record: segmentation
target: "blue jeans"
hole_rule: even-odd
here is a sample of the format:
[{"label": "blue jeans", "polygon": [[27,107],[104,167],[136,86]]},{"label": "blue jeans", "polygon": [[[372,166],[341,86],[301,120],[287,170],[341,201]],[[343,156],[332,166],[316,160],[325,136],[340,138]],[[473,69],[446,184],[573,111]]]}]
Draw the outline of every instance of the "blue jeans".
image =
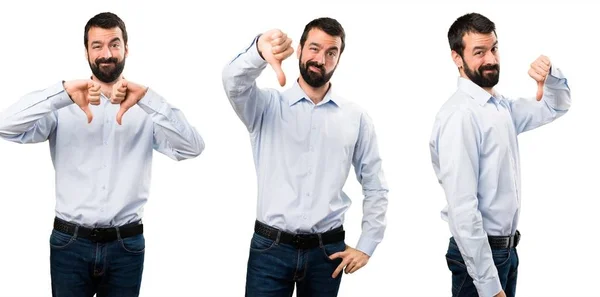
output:
[{"label": "blue jeans", "polygon": [[345,250],[345,241],[325,245],[321,243],[319,247],[308,249],[298,249],[292,245],[279,243],[278,240],[270,240],[255,233],[251,241],[247,270],[246,291],[246,297],[267,297],[292,296],[295,285],[297,289],[297,296],[328,297],[333,297],[337,296],[343,272],[339,274],[336,278],[332,278],[332,274],[341,262],[341,259],[331,260],[327,257],[333,254]]},{"label": "blue jeans", "polygon": [[71,235],[53,230],[50,239],[50,250],[52,297],[91,297],[95,294],[99,297],[135,297],[139,295],[143,269],[145,242],[143,234],[138,235],[105,243],[96,243],[89,240],[77,237],[77,234]]},{"label": "blue jeans", "polygon": [[[446,257],[447,263],[449,268],[452,273],[452,297],[474,297],[479,296],[477,292],[472,279],[467,272],[465,264],[455,240],[451,237]],[[514,247],[509,249],[492,249],[492,255],[500,280],[501,285],[507,297],[514,297],[516,292],[517,274],[519,261],[517,252]]]}]

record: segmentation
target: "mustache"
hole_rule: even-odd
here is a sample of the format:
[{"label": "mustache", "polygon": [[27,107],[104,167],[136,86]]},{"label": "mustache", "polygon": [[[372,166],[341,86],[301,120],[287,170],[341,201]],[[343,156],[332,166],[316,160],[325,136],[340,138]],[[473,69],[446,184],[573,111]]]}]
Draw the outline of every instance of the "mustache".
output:
[{"label": "mustache", "polygon": [[308,67],[312,66],[319,69],[323,74],[325,71],[324,65],[319,63],[315,61],[309,61],[307,62],[306,63],[306,67],[308,70]]},{"label": "mustache", "polygon": [[497,64],[490,65],[492,64],[488,65],[484,65],[479,68],[479,71],[482,72],[488,70],[494,70],[499,71],[499,65]]},{"label": "mustache", "polygon": [[112,63],[117,64],[118,62],[117,58],[113,57],[109,57],[111,58],[99,58],[95,60],[95,64],[98,65],[102,63]]}]

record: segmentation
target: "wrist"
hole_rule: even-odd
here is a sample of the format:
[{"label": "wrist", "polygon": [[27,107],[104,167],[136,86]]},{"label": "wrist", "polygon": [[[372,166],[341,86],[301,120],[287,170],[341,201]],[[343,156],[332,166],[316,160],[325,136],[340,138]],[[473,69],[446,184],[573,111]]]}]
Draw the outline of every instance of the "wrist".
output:
[{"label": "wrist", "polygon": [[71,87],[71,83],[68,81],[62,80],[62,83],[63,87],[69,98],[70,99],[74,102],[72,98],[71,97],[71,91],[72,91]]},{"label": "wrist", "polygon": [[263,34],[261,34],[257,36],[256,41],[256,48],[258,53],[260,57],[264,60],[264,55],[263,57],[262,52],[259,46],[261,38],[262,38]]}]

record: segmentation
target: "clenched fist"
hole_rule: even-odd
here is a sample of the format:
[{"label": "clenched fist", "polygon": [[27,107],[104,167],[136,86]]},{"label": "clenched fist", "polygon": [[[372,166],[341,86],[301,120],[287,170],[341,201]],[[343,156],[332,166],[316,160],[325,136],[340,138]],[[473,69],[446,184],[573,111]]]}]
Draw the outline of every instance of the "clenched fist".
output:
[{"label": "clenched fist", "polygon": [[63,86],[68,94],[75,104],[79,106],[86,115],[89,124],[91,122],[94,116],[89,108],[89,104],[96,105],[100,105],[100,84],[97,83],[91,80],[75,80],[71,81],[64,82]]},{"label": "clenched fist", "polygon": [[292,55],[294,51],[291,46],[292,40],[279,29],[274,29],[266,32],[260,36],[257,44],[259,52],[268,64],[269,63],[276,73],[281,86],[284,86],[286,82],[286,78],[281,67],[282,61]]},{"label": "clenched fist", "polygon": [[113,92],[111,95],[111,102],[113,102],[113,98],[115,98],[115,103],[119,100],[120,107],[116,119],[118,124],[121,125],[122,123],[122,118],[126,111],[132,107],[140,101],[146,93],[148,88],[138,84],[122,79],[113,86]]},{"label": "clenched fist", "polygon": [[113,104],[120,104],[125,98],[126,90],[127,92],[126,82],[123,78],[113,85],[113,86],[111,94],[110,101]]},{"label": "clenched fist", "polygon": [[543,89],[546,78],[550,71],[551,67],[551,63],[548,57],[541,55],[532,63],[530,68],[528,72],[531,77],[537,82],[538,90],[537,88],[536,100],[541,101],[543,94]]}]

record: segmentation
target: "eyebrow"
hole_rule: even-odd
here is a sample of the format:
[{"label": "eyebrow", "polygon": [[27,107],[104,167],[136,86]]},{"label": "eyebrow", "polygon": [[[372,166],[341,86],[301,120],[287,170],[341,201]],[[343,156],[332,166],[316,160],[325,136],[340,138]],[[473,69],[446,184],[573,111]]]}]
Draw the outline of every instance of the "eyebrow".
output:
[{"label": "eyebrow", "polygon": [[[331,50],[339,51],[339,48],[336,46],[332,46],[327,49],[327,51],[333,51]],[[321,45],[315,42],[311,42],[310,45],[312,46],[316,46],[320,48],[322,47]]]},{"label": "eyebrow", "polygon": [[[110,44],[116,41],[120,41],[120,38],[118,37],[117,37],[113,38],[113,39],[109,41],[109,45]],[[102,42],[100,41],[93,41],[91,44],[93,45],[102,44]]]},{"label": "eyebrow", "polygon": [[[488,48],[484,46],[477,46],[473,48],[473,51],[480,50],[484,50]],[[493,45],[491,46],[494,47],[498,45],[498,41],[495,41]]]}]

